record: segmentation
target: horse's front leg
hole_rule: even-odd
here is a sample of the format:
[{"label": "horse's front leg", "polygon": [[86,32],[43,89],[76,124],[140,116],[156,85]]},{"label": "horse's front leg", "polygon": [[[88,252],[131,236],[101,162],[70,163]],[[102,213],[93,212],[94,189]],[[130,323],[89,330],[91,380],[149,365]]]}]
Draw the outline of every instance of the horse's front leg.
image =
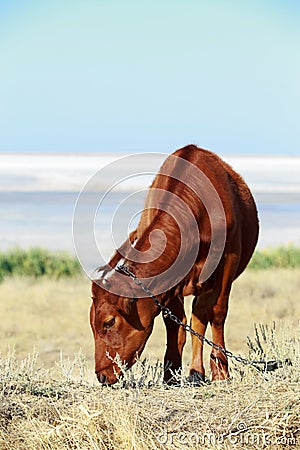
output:
[{"label": "horse's front leg", "polygon": [[[224,330],[224,326],[228,310],[228,304],[232,281],[236,272],[236,269],[239,259],[238,255],[234,253],[227,257],[226,263],[224,269],[222,283],[222,288],[217,300],[212,309],[209,320],[212,328],[212,341],[219,346],[225,349]],[[228,360],[226,355],[221,351],[213,347],[210,357],[210,364],[212,375],[212,381],[225,380],[229,378],[228,365]]]},{"label": "horse's front leg", "polygon": [[[166,327],[167,335],[167,345],[165,354],[164,359],[164,381],[168,383],[175,382],[174,377],[174,372],[182,367],[182,354],[185,342],[186,342],[186,332],[183,327],[174,322],[167,317],[164,317],[164,322]],[[175,296],[172,300],[168,306],[171,310],[185,325],[187,322],[184,309],[184,300],[182,296]]]},{"label": "horse's front leg", "polygon": [[[223,348],[225,348],[224,332],[224,328],[225,320],[227,315],[228,307],[228,301],[229,293],[220,296],[217,303],[214,307],[212,313],[212,317],[210,321],[212,329],[212,338],[213,342]],[[229,378],[228,366],[228,362],[227,357],[223,352],[213,348],[210,357],[210,364],[212,375],[212,381],[221,380],[225,380]]]},{"label": "horse's front leg", "polygon": [[[192,358],[188,380],[189,381],[195,383],[205,381],[205,371],[203,361],[203,341],[199,339],[194,335],[192,335]],[[207,299],[207,295],[203,294],[200,296],[196,296],[193,301],[192,313],[191,322],[191,327],[198,333],[204,336],[205,334],[208,322],[207,309],[206,305]]]}]

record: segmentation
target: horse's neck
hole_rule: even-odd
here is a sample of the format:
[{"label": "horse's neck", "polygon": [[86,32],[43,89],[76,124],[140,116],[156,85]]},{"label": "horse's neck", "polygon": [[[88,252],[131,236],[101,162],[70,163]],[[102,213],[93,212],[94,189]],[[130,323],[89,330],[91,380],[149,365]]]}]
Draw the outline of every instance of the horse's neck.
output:
[{"label": "horse's neck", "polygon": [[128,260],[130,260],[130,265],[135,271],[136,276],[138,276],[142,278],[152,276],[158,273],[161,273],[169,268],[175,260],[178,254],[180,246],[180,234],[178,234],[178,230],[171,225],[165,222],[163,223],[156,221],[155,223],[140,235],[133,246],[128,253]]}]

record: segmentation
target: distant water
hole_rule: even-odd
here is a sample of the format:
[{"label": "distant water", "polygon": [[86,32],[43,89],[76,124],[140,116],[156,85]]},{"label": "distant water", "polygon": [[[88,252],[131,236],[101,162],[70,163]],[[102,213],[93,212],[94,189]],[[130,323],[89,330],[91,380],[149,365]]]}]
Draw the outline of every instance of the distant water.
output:
[{"label": "distant water", "polygon": [[[123,208],[117,208],[128,195],[148,186],[166,155],[162,154],[123,155],[99,154],[94,155],[32,154],[0,154],[0,251],[17,245],[26,248],[33,246],[42,246],[54,250],[66,250],[74,254],[72,231],[72,221],[74,208],[78,193],[95,171],[101,169],[95,186],[97,194],[90,192],[82,215],[87,214],[90,203],[101,199],[104,191],[112,186],[116,186],[105,199],[96,215],[95,230],[96,240],[100,247],[104,258],[108,259],[114,248],[111,230],[111,222],[114,217],[114,228],[119,236],[126,236],[130,217],[142,209],[144,196],[130,197]],[[253,192],[259,210],[260,228],[259,248],[293,242],[300,246],[300,157],[249,157],[237,156],[223,158],[243,176]],[[129,228],[134,228],[139,217],[135,215],[135,219]],[[115,180],[123,180],[120,185]]]},{"label": "distant water", "polygon": [[[78,193],[74,192],[8,192],[0,192],[0,231],[1,241],[0,246],[1,250],[17,245],[26,248],[33,246],[42,246],[54,250],[66,250],[74,254],[72,234],[72,221],[74,208]],[[260,228],[259,248],[293,242],[300,245],[300,194],[282,194],[260,193],[255,195],[259,213]],[[114,192],[98,214],[95,228],[97,240],[99,240],[104,251],[104,256],[109,257],[113,249],[113,243],[111,237],[111,220],[117,205],[129,194]],[[129,210],[120,213],[117,219],[118,224],[126,234],[128,223],[128,216]],[[142,203],[136,204],[132,201],[130,205],[138,211],[142,207]],[[97,194],[100,200],[102,194]]]},{"label": "distant water", "polygon": [[66,192],[11,192],[0,192],[0,223],[1,249],[5,249],[14,246],[20,246],[26,248],[33,246],[41,246],[56,250],[66,250],[73,253],[72,230],[72,218],[75,202],[78,194]]}]

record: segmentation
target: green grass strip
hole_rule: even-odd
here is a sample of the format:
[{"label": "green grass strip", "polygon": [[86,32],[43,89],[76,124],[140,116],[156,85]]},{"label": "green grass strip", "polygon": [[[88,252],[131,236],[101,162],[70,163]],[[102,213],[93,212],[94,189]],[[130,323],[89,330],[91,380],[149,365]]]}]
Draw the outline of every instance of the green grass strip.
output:
[{"label": "green grass strip", "polygon": [[261,250],[256,250],[249,264],[249,268],[257,270],[272,268],[300,268],[300,247],[296,247],[292,245],[288,246],[272,247]]},{"label": "green grass strip", "polygon": [[4,252],[0,252],[0,280],[8,276],[16,275],[19,276],[28,276],[37,278],[44,276],[57,279],[64,277],[74,277],[80,273],[80,265],[76,258],[65,252],[50,252],[49,250],[42,248],[35,247],[27,250],[19,248],[13,248]]}]

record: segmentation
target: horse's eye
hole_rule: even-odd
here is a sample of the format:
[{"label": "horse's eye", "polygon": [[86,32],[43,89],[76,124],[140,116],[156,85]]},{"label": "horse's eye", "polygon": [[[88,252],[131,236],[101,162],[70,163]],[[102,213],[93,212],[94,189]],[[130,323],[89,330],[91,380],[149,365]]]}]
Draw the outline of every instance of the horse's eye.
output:
[{"label": "horse's eye", "polygon": [[104,322],[103,327],[107,329],[111,328],[115,323],[115,319],[114,317]]}]

